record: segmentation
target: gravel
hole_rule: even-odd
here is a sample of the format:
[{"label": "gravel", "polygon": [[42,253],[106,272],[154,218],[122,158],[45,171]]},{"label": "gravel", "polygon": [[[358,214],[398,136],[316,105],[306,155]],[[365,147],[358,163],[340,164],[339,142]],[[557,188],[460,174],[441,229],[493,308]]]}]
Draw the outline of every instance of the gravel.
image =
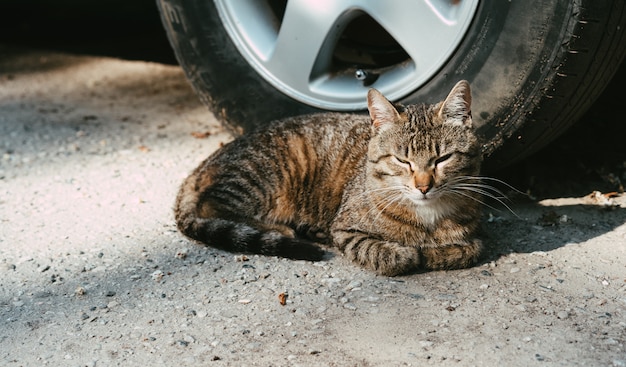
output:
[{"label": "gravel", "polygon": [[0,365],[174,365],[345,366],[499,365],[516,366],[626,366],[626,216],[624,196],[614,197],[611,207],[591,204],[583,196],[512,204],[516,214],[486,210],[484,224],[487,252],[481,263],[471,269],[421,273],[395,278],[380,277],[349,263],[336,252],[329,260],[316,263],[227,253],[195,244],[178,234],[170,212],[179,182],[205,157],[231,138],[197,100],[179,67],[4,48],[0,64],[0,117]]}]

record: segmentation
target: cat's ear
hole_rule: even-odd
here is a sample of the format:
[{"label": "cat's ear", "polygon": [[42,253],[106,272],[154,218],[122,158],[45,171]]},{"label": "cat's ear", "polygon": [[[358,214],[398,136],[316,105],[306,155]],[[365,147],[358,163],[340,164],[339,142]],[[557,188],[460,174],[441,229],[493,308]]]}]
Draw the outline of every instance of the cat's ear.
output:
[{"label": "cat's ear", "polygon": [[454,86],[449,94],[442,104],[438,114],[445,122],[468,127],[472,125],[471,110],[471,93],[469,84],[466,80],[461,80]]},{"label": "cat's ear", "polygon": [[400,116],[396,108],[376,89],[370,89],[367,96],[369,114],[372,121],[373,127],[377,130],[386,126],[390,126],[400,119]]}]

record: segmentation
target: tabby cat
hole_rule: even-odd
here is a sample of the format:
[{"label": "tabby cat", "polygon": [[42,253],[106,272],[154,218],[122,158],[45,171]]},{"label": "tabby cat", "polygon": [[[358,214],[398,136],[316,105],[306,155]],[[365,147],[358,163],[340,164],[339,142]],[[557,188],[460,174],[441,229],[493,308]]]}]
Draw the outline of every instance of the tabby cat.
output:
[{"label": "tabby cat", "polygon": [[459,81],[445,100],[433,105],[394,106],[377,90],[370,90],[367,97],[369,116],[329,113],[287,118],[262,131],[247,134],[222,147],[201,164],[182,184],[175,203],[175,217],[179,230],[189,237],[215,247],[236,252],[272,255],[297,259],[321,260],[325,252],[315,243],[324,243],[338,248],[347,258],[382,275],[393,276],[422,269],[449,269],[467,267],[476,262],[481,250],[481,241],[476,237],[479,225],[482,187],[478,176],[482,159],[479,142],[472,127],[470,86],[466,81]]}]

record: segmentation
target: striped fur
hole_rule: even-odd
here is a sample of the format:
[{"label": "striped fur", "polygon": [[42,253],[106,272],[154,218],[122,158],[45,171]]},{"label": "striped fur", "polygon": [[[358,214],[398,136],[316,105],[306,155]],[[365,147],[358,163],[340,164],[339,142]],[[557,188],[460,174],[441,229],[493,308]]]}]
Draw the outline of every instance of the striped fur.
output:
[{"label": "striped fur", "polygon": [[478,178],[481,160],[479,145],[471,125],[469,85],[463,81],[458,83],[445,101],[434,105],[413,105],[397,109],[375,90],[370,91],[368,98],[370,116],[330,113],[290,118],[276,123],[266,130],[245,135],[226,145],[203,162],[183,183],[176,200],[175,215],[178,228],[189,237],[215,247],[232,251],[313,260],[320,260],[325,252],[315,243],[324,243],[337,247],[350,259],[383,275],[397,275],[423,268],[434,269],[466,267],[474,263],[480,254],[481,243],[476,237],[480,213],[480,194],[486,191]]}]

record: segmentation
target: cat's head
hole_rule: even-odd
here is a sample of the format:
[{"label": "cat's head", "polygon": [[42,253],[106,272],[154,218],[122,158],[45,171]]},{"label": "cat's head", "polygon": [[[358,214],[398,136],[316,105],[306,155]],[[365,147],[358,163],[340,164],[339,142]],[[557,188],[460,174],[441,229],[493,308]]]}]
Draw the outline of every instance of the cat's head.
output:
[{"label": "cat's head", "polygon": [[469,190],[459,190],[458,188],[468,188],[472,177],[478,176],[482,159],[479,141],[476,136],[471,117],[471,96],[468,81],[460,81],[454,87],[444,101],[431,105],[413,105],[395,108],[379,91],[372,89],[368,94],[368,107],[372,123],[373,133],[368,152],[368,174],[373,186],[377,188],[398,188],[406,198],[417,205],[434,205],[441,202],[464,201],[476,193]]}]

